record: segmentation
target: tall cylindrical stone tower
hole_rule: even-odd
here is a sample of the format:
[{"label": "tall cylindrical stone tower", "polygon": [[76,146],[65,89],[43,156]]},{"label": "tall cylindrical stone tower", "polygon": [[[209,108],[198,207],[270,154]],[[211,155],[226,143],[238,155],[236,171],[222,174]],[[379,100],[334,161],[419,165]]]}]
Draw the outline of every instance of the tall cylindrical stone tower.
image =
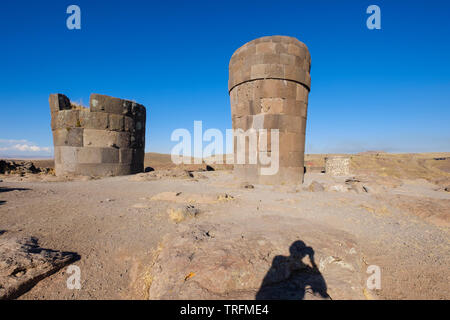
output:
[{"label": "tall cylindrical stone tower", "polygon": [[[252,129],[267,129],[268,133],[267,138],[268,142],[266,147],[257,144],[258,159],[262,152],[273,153],[270,130],[279,129],[279,169],[274,175],[266,175],[261,173],[262,163],[258,160],[257,164],[235,164],[234,171],[236,176],[249,182],[269,184],[296,184],[303,183],[304,167],[305,134],[307,113],[308,97],[311,82],[310,75],[311,58],[307,46],[295,38],[284,36],[269,36],[253,40],[239,48],[231,58],[229,66],[229,80],[228,85],[230,97],[233,129],[241,129],[245,131]],[[247,143],[245,153],[251,154]]]},{"label": "tall cylindrical stone tower", "polygon": [[134,102],[97,94],[92,94],[90,98],[90,108],[86,108],[73,104],[64,94],[51,94],[49,100],[51,115],[51,126],[53,134],[55,162],[55,175],[73,174],[80,175],[107,176],[124,175],[142,172],[144,168],[146,111],[145,107]]}]

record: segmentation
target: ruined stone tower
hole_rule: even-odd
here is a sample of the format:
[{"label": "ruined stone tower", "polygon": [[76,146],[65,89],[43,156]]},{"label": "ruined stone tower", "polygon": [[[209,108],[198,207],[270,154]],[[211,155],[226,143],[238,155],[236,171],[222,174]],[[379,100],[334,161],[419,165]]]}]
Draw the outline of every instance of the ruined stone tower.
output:
[{"label": "ruined stone tower", "polygon": [[97,94],[91,94],[90,99],[90,108],[86,108],[73,104],[64,94],[51,94],[49,100],[51,115],[51,126],[53,134],[55,162],[55,171],[56,175],[72,174],[102,176],[124,175],[142,172],[144,163],[146,111],[144,106],[134,102]]},{"label": "ruined stone tower", "polygon": [[[229,80],[228,85],[230,97],[233,129],[241,129],[245,131],[252,129],[279,129],[279,171],[273,175],[267,175],[261,174],[261,168],[265,166],[259,162],[261,152],[273,153],[270,132],[267,136],[268,140],[267,147],[257,146],[258,164],[235,164],[234,168],[235,175],[241,179],[251,182],[269,184],[297,184],[303,182],[304,168],[304,154],[308,96],[310,89],[310,71],[311,59],[307,46],[295,38],[284,36],[270,36],[256,39],[240,47],[231,58],[229,66]],[[247,157],[250,152],[247,143],[246,148]],[[236,153],[236,138],[235,140],[235,155]]]}]

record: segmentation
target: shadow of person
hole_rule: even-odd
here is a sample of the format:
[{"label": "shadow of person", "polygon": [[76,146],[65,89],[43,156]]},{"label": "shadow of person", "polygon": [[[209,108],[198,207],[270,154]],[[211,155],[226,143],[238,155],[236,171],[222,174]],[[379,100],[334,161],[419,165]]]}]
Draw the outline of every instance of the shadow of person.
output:
[{"label": "shadow of person", "polygon": [[[314,260],[314,250],[310,247],[306,246],[303,241],[299,240],[293,243],[290,247],[290,256],[277,256],[273,259],[271,267],[264,278],[255,298],[258,300],[293,300],[314,299],[331,299],[327,292],[327,285]],[[308,255],[311,265],[306,264],[301,260]]]}]

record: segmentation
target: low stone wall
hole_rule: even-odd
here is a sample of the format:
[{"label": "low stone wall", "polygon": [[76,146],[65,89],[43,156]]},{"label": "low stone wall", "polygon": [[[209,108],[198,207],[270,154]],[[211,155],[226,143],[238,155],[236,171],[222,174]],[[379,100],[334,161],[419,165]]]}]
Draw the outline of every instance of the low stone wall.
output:
[{"label": "low stone wall", "polygon": [[51,127],[53,134],[55,161],[55,175],[73,174],[103,176],[125,175],[142,172],[144,167],[146,110],[144,106],[134,102],[97,94],[92,94],[90,98],[90,109],[74,105],[70,101],[64,94],[51,94],[49,100],[51,115]]},{"label": "low stone wall", "polygon": [[335,156],[333,157],[326,157],[325,160],[325,173],[330,175],[337,176],[341,176],[350,175],[350,159],[349,157],[341,156]]}]

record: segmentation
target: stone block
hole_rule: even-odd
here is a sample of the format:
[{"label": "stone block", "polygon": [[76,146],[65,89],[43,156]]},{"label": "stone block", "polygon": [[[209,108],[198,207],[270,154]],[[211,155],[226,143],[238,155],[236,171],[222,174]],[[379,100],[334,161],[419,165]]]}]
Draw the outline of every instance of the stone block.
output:
[{"label": "stone block", "polygon": [[130,143],[130,133],[126,132],[120,132],[103,130],[89,129],[84,129],[83,141],[85,147],[106,147],[125,148],[129,147]]},{"label": "stone block", "polygon": [[306,102],[292,99],[286,99],[284,113],[289,115],[298,116],[305,118],[307,117],[307,104]]},{"label": "stone block", "polygon": [[75,173],[78,174],[103,177],[106,176],[112,176],[128,174],[130,173],[130,165],[122,165],[114,163],[102,163],[98,164],[86,163],[81,163],[76,165]]},{"label": "stone block", "polygon": [[77,160],[78,164],[89,163],[96,163],[100,164],[109,163],[119,163],[119,149],[115,148],[88,147],[78,149]]},{"label": "stone block", "polygon": [[232,125],[233,129],[241,129],[245,131],[251,128],[252,128],[253,121],[253,117],[248,115],[247,116],[243,116],[237,117],[239,116],[234,116],[232,119]]},{"label": "stone block", "polygon": [[119,163],[124,164],[131,164],[133,161],[133,149],[129,148],[123,148],[119,149]]},{"label": "stone block", "polygon": [[55,172],[57,176],[63,173],[74,173],[78,160],[77,155],[79,148],[77,147],[63,146],[59,146],[54,148],[55,152]]},{"label": "stone block", "polygon": [[287,54],[288,52],[288,45],[284,43],[276,43],[275,46],[275,52],[279,55],[283,54]]},{"label": "stone block", "polygon": [[303,166],[304,158],[304,152],[283,152],[285,153],[280,153],[279,158],[279,165],[282,167],[296,167]]},{"label": "stone block", "polygon": [[124,129],[125,131],[130,132],[134,130],[134,122],[133,118],[132,118],[128,116],[124,116]]},{"label": "stone block", "polygon": [[265,64],[280,64],[281,59],[279,54],[273,53],[269,54],[266,54],[262,55],[263,59],[262,63]]},{"label": "stone block", "polygon": [[90,99],[90,106],[91,112],[101,112],[112,113],[121,115],[128,114],[130,111],[131,106],[131,102],[117,98],[99,94],[91,94]]},{"label": "stone block", "polygon": [[109,124],[108,118],[109,114],[104,112],[92,112],[88,109],[86,110],[81,110],[79,116],[80,120],[80,124],[83,128],[90,129],[106,130],[108,128]]},{"label": "stone block", "polygon": [[56,129],[81,127],[81,125],[79,119],[79,110],[62,110],[54,114],[55,119],[56,119],[54,124],[52,126]]},{"label": "stone block", "polygon": [[63,146],[82,147],[83,145],[83,128],[76,128],[66,127],[68,128],[57,129],[53,131],[53,136],[54,146]]},{"label": "stone block", "polygon": [[261,112],[264,113],[270,113],[274,114],[283,113],[284,109],[285,99],[281,98],[265,98],[261,99]]},{"label": "stone block", "polygon": [[109,130],[116,131],[124,131],[125,127],[124,126],[124,116],[122,115],[113,114],[109,114],[108,125]]},{"label": "stone block", "polygon": [[[266,74],[266,64],[257,64],[251,66],[251,78],[254,79],[264,79]],[[236,80],[237,83],[242,82],[237,80]],[[236,76],[235,79],[237,78]]]},{"label": "stone block", "polygon": [[58,112],[61,110],[70,110],[71,108],[71,104],[69,98],[62,94],[50,94],[49,98],[49,102],[51,114]]},{"label": "stone block", "polygon": [[133,119],[137,122],[142,121],[140,122],[145,122],[146,120],[146,110],[144,106],[143,105],[132,102],[131,107],[131,112]]},{"label": "stone block", "polygon": [[295,44],[289,44],[288,47],[288,53],[292,55],[298,56],[302,56],[302,53],[304,56],[304,50],[302,50],[302,48]]},{"label": "stone block", "polygon": [[272,42],[264,42],[256,44],[256,54],[268,54],[275,53],[275,44]]},{"label": "stone block", "polygon": [[[284,154],[288,152],[304,152],[305,135],[301,133],[289,132],[278,132],[278,140],[279,138],[278,145],[279,153]],[[259,141],[261,141],[259,145],[259,151],[272,151],[272,146],[273,140],[276,136],[272,134],[270,130],[268,130],[263,134],[259,133]]]},{"label": "stone block", "polygon": [[281,53],[280,56],[280,63],[286,65],[291,66],[295,65],[296,61],[296,57],[290,54],[285,53]]},{"label": "stone block", "polygon": [[232,109],[233,115],[237,117],[246,115],[250,115],[255,114],[253,100],[243,100],[236,104],[237,105],[232,106]]},{"label": "stone block", "polygon": [[137,149],[133,149],[132,162],[134,164],[139,164],[144,162],[145,152],[143,148],[139,148]]},{"label": "stone block", "polygon": [[267,64],[266,63],[265,68],[264,78],[273,78],[284,79],[285,75],[285,66],[281,64]]},{"label": "stone block", "polygon": [[135,131],[130,134],[130,139],[129,146],[132,148],[143,148],[145,145],[145,137],[142,131]]}]

